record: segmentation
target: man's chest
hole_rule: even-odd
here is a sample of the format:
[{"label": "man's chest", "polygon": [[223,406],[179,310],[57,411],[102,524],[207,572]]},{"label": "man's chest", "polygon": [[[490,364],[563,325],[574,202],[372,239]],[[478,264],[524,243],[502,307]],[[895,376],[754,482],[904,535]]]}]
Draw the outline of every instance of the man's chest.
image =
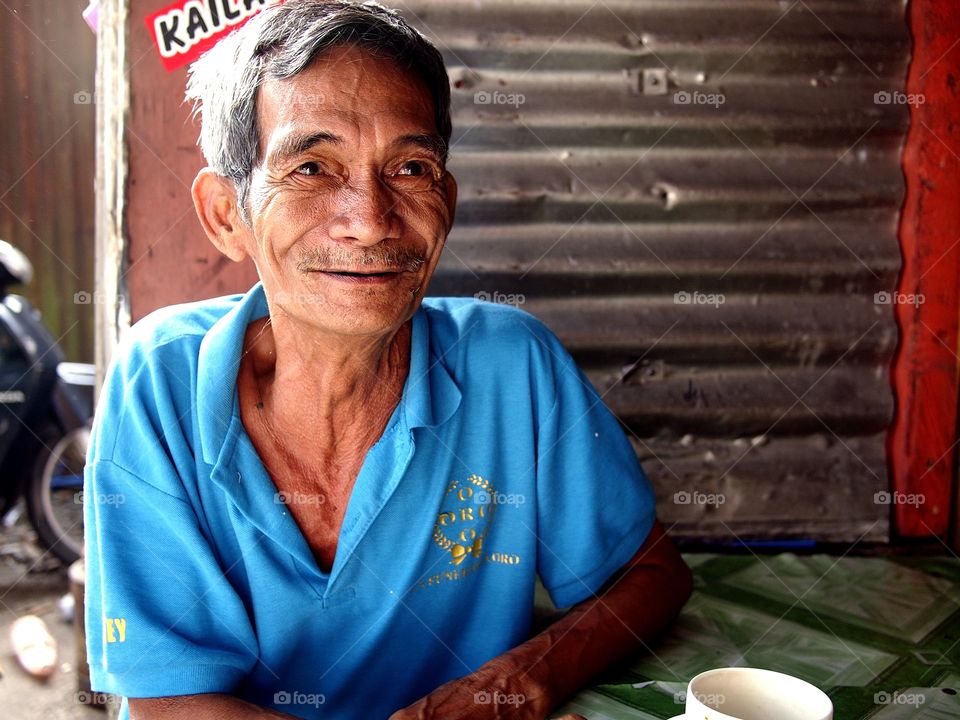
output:
[{"label": "man's chest", "polygon": [[[381,615],[399,598],[419,616],[428,617],[439,603],[472,603],[478,599],[504,610],[499,593],[486,599],[486,587],[518,584],[525,593],[535,572],[537,516],[532,468],[535,462],[535,449],[526,443],[505,441],[517,435],[516,423],[492,442],[477,442],[471,427],[455,418],[447,427],[409,433],[400,417],[368,451],[352,475],[292,468],[255,447],[253,432],[242,433],[233,467],[223,475],[234,492],[235,506],[215,515],[223,520],[223,533],[235,539],[222,544],[224,566],[237,568],[232,579],[252,595],[250,605],[273,613],[282,607],[293,613],[316,594],[322,614],[329,620],[346,604],[360,612]],[[276,587],[291,587],[290,603],[280,601]]]},{"label": "man's chest", "polygon": [[[327,578],[314,574],[303,563],[286,557],[285,549],[265,539],[260,542],[256,562],[245,563],[243,585],[259,627],[283,627],[277,642],[260,645],[263,661],[272,667],[304,668],[304,680],[283,680],[294,686],[316,684],[332,699],[336,696],[335,684],[348,668],[372,668],[382,676],[440,677],[449,662],[451,672],[463,671],[462,661],[479,663],[525,638],[536,563],[531,507],[512,505],[494,508],[507,494],[493,497],[493,491],[516,490],[493,468],[477,465],[484,476],[472,476],[453,456],[383,453],[383,443],[374,448],[354,486],[336,554],[337,569]],[[296,500],[307,500],[290,495],[288,507],[295,518]],[[307,538],[310,519],[298,522]],[[244,538],[256,537],[245,528],[239,531]],[[318,517],[328,502],[316,506]],[[302,659],[291,663],[291,653]]]},{"label": "man's chest", "polygon": [[[329,572],[332,567],[347,506],[363,459],[311,456],[307,451],[299,458],[289,457],[287,453],[276,450],[266,438],[261,438],[258,452],[266,470],[277,489],[276,502],[284,505],[293,517],[323,572]],[[250,439],[257,445],[256,438]]]},{"label": "man's chest", "polygon": [[238,380],[242,422],[247,435],[263,467],[276,489],[273,500],[293,517],[322,572],[329,573],[333,565],[348,504],[368,450],[376,439],[375,430],[382,429],[391,408],[368,408],[360,421],[353,426],[361,430],[338,432],[336,439],[324,438],[319,424],[308,421],[292,421],[278,413],[269,413],[263,406],[248,374],[241,373]]}]

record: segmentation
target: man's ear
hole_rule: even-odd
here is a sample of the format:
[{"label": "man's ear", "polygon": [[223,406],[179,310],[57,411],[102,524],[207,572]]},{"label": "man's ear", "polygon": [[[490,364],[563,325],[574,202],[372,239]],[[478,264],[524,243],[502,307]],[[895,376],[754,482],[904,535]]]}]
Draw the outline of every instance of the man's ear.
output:
[{"label": "man's ear", "polygon": [[235,262],[241,261],[247,256],[246,243],[250,233],[250,229],[240,216],[235,186],[231,180],[217,174],[210,167],[204,167],[197,175],[193,183],[191,192],[195,208],[202,227],[209,239],[219,251]]},{"label": "man's ear", "polygon": [[458,188],[457,183],[454,177],[451,173],[447,172],[445,177],[446,189],[446,201],[448,212],[450,227],[446,228],[448,233],[452,227],[455,219]]}]

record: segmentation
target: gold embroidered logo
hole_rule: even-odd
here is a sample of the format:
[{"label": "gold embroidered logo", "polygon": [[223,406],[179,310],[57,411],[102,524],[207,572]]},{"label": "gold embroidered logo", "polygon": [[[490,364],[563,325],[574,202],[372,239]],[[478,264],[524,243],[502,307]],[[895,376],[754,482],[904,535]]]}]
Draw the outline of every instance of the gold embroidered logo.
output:
[{"label": "gold embroidered logo", "polygon": [[449,562],[452,567],[431,575],[422,577],[412,588],[412,592],[449,582],[461,580],[471,575],[487,564],[518,566],[522,563],[518,553],[484,551],[488,534],[499,504],[522,504],[518,496],[507,496],[497,492],[489,481],[478,475],[472,473],[465,481],[454,480],[449,483],[433,529],[433,541],[442,552],[449,553]]},{"label": "gold embroidered logo", "polygon": [[454,480],[449,483],[445,497],[444,509],[438,514],[433,534],[434,542],[443,550],[450,553],[452,565],[460,565],[468,556],[472,556],[478,560],[482,558],[483,543],[489,529],[496,507],[490,500],[490,496],[496,494],[488,480],[474,474],[468,477],[466,481]]}]

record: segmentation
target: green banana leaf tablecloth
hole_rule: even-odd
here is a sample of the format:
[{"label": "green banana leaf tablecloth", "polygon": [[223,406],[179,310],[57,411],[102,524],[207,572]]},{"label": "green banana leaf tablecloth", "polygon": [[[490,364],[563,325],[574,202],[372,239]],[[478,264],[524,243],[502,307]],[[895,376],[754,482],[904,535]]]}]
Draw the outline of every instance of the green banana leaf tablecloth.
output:
[{"label": "green banana leaf tablecloth", "polygon": [[595,720],[672,718],[683,713],[684,692],[690,677],[716,667],[739,666],[767,668],[803,678],[826,691],[834,703],[836,720],[900,720],[941,720],[960,717],[960,560],[944,557],[845,557],[783,553],[778,555],[684,555],[695,572],[696,591],[670,633],[627,663],[607,673],[589,689],[578,694],[562,709]]}]

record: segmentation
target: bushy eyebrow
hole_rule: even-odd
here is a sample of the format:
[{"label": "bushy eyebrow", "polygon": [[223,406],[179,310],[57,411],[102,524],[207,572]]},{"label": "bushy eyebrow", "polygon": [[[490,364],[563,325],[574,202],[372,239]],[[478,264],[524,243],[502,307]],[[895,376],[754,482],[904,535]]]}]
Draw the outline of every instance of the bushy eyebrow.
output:
[{"label": "bushy eyebrow", "polygon": [[271,166],[279,166],[297,157],[318,144],[325,143],[340,145],[344,144],[343,138],[327,131],[321,131],[305,135],[292,134],[282,138],[267,158],[267,164]]},{"label": "bushy eyebrow", "polygon": [[[281,166],[294,159],[319,144],[344,145],[345,141],[342,137],[327,131],[320,131],[309,134],[292,134],[282,138],[270,153],[267,159],[267,164],[274,167]],[[448,145],[439,135],[424,133],[415,133],[401,136],[395,139],[390,145],[395,148],[411,145],[417,146],[433,155],[441,162],[445,162],[448,151]]]},{"label": "bushy eyebrow", "polygon": [[445,161],[448,153],[448,145],[439,135],[423,133],[424,134],[411,134],[402,136],[396,139],[392,144],[397,147],[405,145],[414,145],[431,153],[440,161]]}]

